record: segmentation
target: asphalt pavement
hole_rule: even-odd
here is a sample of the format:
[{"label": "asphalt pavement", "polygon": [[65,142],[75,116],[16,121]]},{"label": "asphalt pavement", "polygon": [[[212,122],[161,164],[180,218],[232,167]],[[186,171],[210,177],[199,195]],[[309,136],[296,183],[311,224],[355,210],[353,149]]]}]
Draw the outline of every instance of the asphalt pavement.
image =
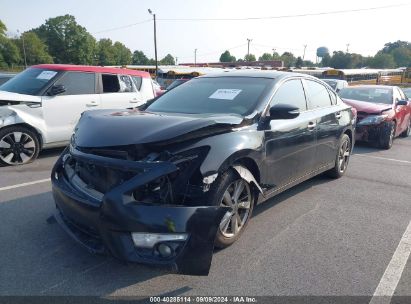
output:
[{"label": "asphalt pavement", "polygon": [[[372,296],[383,277],[410,222],[411,216],[411,138],[395,140],[393,148],[387,151],[365,146],[356,146],[346,174],[342,179],[334,180],[319,176],[301,184],[256,207],[254,215],[240,240],[227,249],[215,252],[210,273],[207,277],[184,276],[169,273],[163,269],[134,264],[123,264],[112,258],[92,255],[72,241],[54,221],[48,220],[53,213],[54,207],[48,179],[53,164],[62,150],[56,149],[43,152],[37,161],[25,166],[0,168],[0,295],[86,295],[109,296],[142,296],[165,295],[172,296],[195,295],[287,295]],[[411,262],[408,261],[395,289],[395,296],[411,296]]]}]

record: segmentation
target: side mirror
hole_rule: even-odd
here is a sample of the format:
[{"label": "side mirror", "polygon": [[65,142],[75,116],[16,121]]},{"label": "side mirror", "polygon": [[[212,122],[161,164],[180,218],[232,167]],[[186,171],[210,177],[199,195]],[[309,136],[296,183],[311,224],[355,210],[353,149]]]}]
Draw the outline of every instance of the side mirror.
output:
[{"label": "side mirror", "polygon": [[407,106],[408,104],[408,100],[398,100],[396,103],[397,106]]},{"label": "side mirror", "polygon": [[57,84],[59,85],[53,85],[48,91],[47,95],[52,96],[54,96],[65,92],[66,90],[65,86],[61,84]]},{"label": "side mirror", "polygon": [[300,113],[299,108],[289,104],[277,104],[273,106],[272,106],[269,111],[269,116],[271,120],[284,119],[292,119],[298,117]]}]

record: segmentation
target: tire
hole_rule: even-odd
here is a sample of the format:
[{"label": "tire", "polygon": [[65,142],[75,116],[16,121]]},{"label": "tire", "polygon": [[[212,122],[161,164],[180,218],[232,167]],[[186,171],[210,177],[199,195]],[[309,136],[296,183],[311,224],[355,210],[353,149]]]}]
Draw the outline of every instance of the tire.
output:
[{"label": "tire", "polygon": [[[252,214],[254,202],[255,194],[253,186],[239,176],[237,172],[231,168],[219,176],[210,189],[208,195],[208,201],[214,206],[227,206],[231,208],[223,218],[217,231],[215,242],[215,247],[220,248],[225,248],[231,245],[241,236],[247,225]],[[236,188],[241,191],[238,195],[236,200],[234,197]]]},{"label": "tire", "polygon": [[339,147],[337,151],[337,153],[334,167],[325,173],[330,177],[333,178],[339,178],[343,176],[348,166],[349,160],[351,153],[352,148],[351,141],[348,135],[347,134],[343,134],[340,140]]},{"label": "tire", "polygon": [[400,134],[400,137],[405,138],[409,136],[411,132],[411,117],[408,122],[408,125],[406,130]]},{"label": "tire", "polygon": [[395,132],[396,126],[394,121],[390,122],[388,122],[386,126],[382,132],[381,135],[379,143],[379,147],[383,149],[390,149],[392,146],[395,135]]},{"label": "tire", "polygon": [[20,165],[32,162],[37,158],[40,150],[40,146],[38,136],[34,132],[29,129],[25,127],[19,126],[11,126],[0,130],[0,164],[5,165]]}]

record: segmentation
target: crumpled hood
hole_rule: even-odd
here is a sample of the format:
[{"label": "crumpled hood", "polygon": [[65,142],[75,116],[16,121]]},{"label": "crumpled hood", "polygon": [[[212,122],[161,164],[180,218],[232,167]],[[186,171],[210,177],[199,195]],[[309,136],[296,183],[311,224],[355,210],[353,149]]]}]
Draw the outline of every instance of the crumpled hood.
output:
[{"label": "crumpled hood", "polygon": [[36,102],[41,103],[41,97],[39,96],[21,94],[5,91],[0,90],[0,106],[2,105],[6,105],[9,103],[4,103],[4,101],[7,102],[11,101],[22,102]]},{"label": "crumpled hood", "polygon": [[379,114],[384,111],[392,109],[392,106],[387,104],[383,104],[367,102],[349,99],[343,99],[344,102],[349,105],[353,107],[359,112],[363,112],[371,114]]},{"label": "crumpled hood", "polygon": [[81,147],[103,147],[164,142],[183,137],[191,139],[198,137],[207,136],[225,131],[228,132],[234,127],[239,125],[245,120],[241,117],[232,115],[209,115],[205,117],[198,115],[193,115],[157,113],[146,112],[135,110],[124,111],[102,110],[86,111],[82,116],[75,130],[75,145]]}]

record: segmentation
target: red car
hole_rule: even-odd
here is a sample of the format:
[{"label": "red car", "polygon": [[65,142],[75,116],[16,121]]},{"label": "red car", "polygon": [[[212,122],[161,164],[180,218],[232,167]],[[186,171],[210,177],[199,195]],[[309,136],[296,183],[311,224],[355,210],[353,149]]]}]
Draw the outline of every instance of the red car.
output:
[{"label": "red car", "polygon": [[403,91],[398,87],[394,86],[372,85],[363,85],[344,88],[338,93],[344,102],[354,107],[357,111],[356,140],[361,141],[372,142],[385,149],[390,149],[394,138],[398,136],[405,137],[409,136],[410,132],[411,116],[411,103],[407,98]]}]

